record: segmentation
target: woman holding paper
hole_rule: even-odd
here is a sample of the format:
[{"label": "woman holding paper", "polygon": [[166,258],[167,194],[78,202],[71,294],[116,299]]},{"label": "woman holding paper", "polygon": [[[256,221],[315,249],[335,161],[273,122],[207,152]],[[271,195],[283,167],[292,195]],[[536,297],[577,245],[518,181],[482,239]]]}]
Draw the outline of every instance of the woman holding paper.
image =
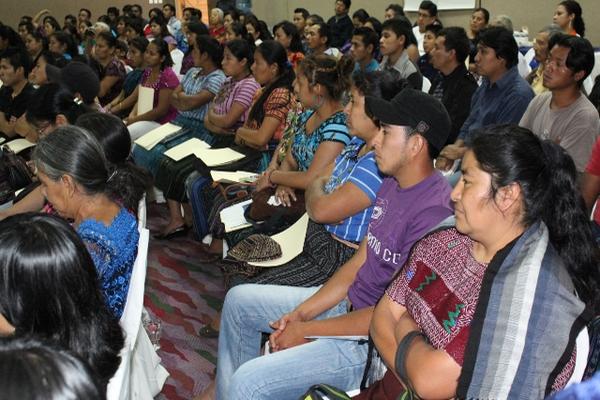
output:
[{"label": "woman holding paper", "polygon": [[[135,107],[131,114],[125,121],[129,127],[130,133],[134,140],[141,136],[149,131],[146,121],[153,121],[163,124],[169,122],[175,118],[176,114],[176,110],[171,104],[171,97],[174,90],[179,84],[179,80],[171,67],[173,64],[169,51],[168,44],[161,39],[159,37],[149,44],[144,55],[147,66],[142,75],[141,82],[141,86],[145,88],[149,88],[153,90],[152,108],[148,111],[143,112],[139,114]],[[140,106],[140,86],[133,92]]]},{"label": "woman holding paper", "polygon": [[[276,187],[275,195],[285,207],[296,201],[295,190],[304,190],[318,176],[326,172],[350,140],[342,103],[342,95],[349,87],[352,69],[351,60],[343,58],[339,61],[328,55],[310,56],[301,61],[296,71],[297,76],[294,82],[294,90],[297,98],[308,111],[301,113],[296,121],[293,141],[282,163],[267,169],[257,183],[256,191]],[[222,253],[222,239],[214,239],[207,251],[213,255]]]},{"label": "woman holding paper", "polygon": [[[193,137],[202,138],[208,135],[203,122],[209,105],[219,91],[225,79],[225,75],[221,69],[221,64],[223,57],[223,50],[220,44],[214,39],[207,35],[197,35],[192,52],[194,59],[195,67],[190,69],[186,74],[171,96],[171,103],[178,110],[177,115],[171,123],[187,130],[182,134],[178,134],[176,138],[156,145],[149,151],[138,145],[135,146],[132,154],[137,165],[148,170],[155,177],[164,152],[178,144],[186,141]],[[152,130],[161,126],[158,122],[146,123]]]},{"label": "woman holding paper", "polygon": [[[195,131],[195,137],[213,146],[221,144],[221,147],[233,142],[233,132],[245,122],[253,98],[260,86],[251,74],[250,67],[253,62],[253,54],[248,42],[241,40],[234,40],[225,45],[223,53],[222,69],[227,76],[220,90],[205,112],[204,123],[204,129]],[[181,205],[187,210],[185,217],[191,219],[191,211],[188,206],[184,188],[185,179],[194,169],[191,156],[179,161],[174,161],[164,156],[156,170],[155,185],[163,192],[168,204],[170,212],[170,221],[156,237],[162,239],[168,239],[185,234],[188,228],[184,216],[181,212]]]},{"label": "woman holding paper", "polygon": [[[373,202],[382,182],[382,177],[375,162],[373,143],[380,129],[379,125],[365,113],[365,96],[371,96],[391,100],[406,84],[405,80],[399,78],[396,70],[354,73],[350,93],[352,98],[344,110],[348,116],[347,124],[353,139],[336,160],[331,173],[327,172],[313,181],[307,190],[305,195],[307,211],[310,217],[304,240],[302,252],[292,260],[275,268],[263,268],[254,276],[248,271],[241,273],[239,269],[225,271],[231,286],[244,283],[254,283],[309,287],[321,285],[342,265],[353,256],[358,245],[365,235],[373,208]],[[202,336],[217,337],[220,319],[218,315],[199,332]],[[219,237],[216,232],[212,231],[213,238]]]},{"label": "woman holding paper", "polygon": [[137,100],[137,95],[134,91],[140,83],[145,67],[144,54],[149,43],[145,37],[136,37],[129,41],[128,61],[130,66],[135,68],[127,74],[123,83],[122,89],[118,96],[109,103],[105,108],[105,110],[121,117],[128,116]]}]

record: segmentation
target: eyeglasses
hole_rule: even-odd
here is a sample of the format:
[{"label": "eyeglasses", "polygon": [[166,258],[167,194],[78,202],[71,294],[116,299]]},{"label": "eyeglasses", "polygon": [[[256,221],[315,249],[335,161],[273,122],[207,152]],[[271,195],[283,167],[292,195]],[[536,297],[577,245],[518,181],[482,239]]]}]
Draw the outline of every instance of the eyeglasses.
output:
[{"label": "eyeglasses", "polygon": [[49,122],[45,124],[44,124],[41,126],[34,126],[35,130],[38,134],[40,136],[45,136],[43,135],[47,134],[47,130],[51,125],[51,123]]}]

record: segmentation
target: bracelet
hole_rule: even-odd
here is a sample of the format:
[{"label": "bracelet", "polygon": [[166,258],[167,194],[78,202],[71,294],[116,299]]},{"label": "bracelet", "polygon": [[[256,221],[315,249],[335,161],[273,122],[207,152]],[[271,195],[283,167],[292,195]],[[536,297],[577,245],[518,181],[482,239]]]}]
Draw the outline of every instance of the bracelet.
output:
[{"label": "bracelet", "polygon": [[405,335],[402,339],[399,344],[396,353],[395,362],[396,372],[398,376],[406,385],[410,386],[406,370],[406,359],[409,348],[412,342],[416,337],[420,336],[424,338],[427,343],[428,341],[427,337],[420,331],[412,331]]},{"label": "bracelet", "polygon": [[271,176],[274,171],[272,170],[273,171],[269,171],[267,175],[267,179],[270,186],[274,187],[276,185],[272,182],[271,177]]}]

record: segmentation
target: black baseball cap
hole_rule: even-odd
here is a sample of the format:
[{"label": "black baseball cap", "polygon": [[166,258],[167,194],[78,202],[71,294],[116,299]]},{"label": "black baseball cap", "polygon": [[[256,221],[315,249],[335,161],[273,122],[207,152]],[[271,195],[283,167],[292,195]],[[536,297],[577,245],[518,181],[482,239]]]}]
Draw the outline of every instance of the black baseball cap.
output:
[{"label": "black baseball cap", "polygon": [[376,118],[382,123],[389,125],[407,126],[413,129],[413,133],[418,133],[426,139],[430,145],[439,151],[444,147],[450,134],[451,124],[450,118],[443,104],[430,95],[418,90],[407,88],[399,93],[390,101],[375,97],[367,96],[365,100],[365,106],[366,112]]},{"label": "black baseball cap", "polygon": [[49,81],[58,83],[74,94],[79,93],[82,99],[85,104],[93,104],[100,91],[100,83],[99,78],[92,68],[85,63],[74,61],[61,68],[47,64],[46,67],[46,72]]}]

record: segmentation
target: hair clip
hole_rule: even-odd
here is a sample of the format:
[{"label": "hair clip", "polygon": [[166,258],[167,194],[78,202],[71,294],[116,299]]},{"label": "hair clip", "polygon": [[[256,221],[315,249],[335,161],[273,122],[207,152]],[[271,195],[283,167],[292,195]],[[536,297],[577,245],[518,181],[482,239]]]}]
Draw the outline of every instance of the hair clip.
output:
[{"label": "hair clip", "polygon": [[83,103],[83,102],[80,98],[76,97],[74,97],[73,100],[77,105],[82,105]]}]

